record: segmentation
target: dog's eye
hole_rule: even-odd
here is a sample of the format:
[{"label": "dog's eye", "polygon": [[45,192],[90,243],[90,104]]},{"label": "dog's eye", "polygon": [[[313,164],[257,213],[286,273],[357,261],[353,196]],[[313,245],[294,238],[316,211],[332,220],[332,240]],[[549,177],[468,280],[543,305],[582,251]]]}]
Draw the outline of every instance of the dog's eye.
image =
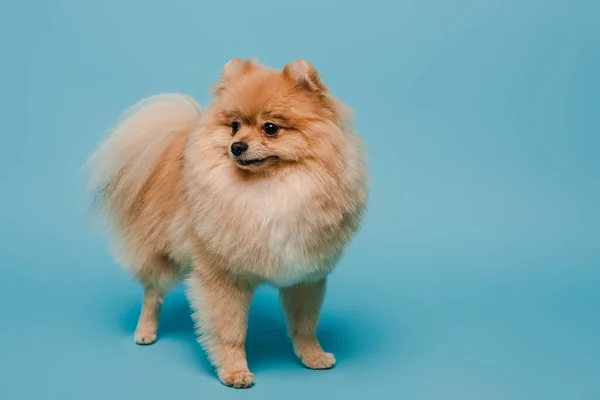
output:
[{"label": "dog's eye", "polygon": [[231,125],[232,133],[235,134],[240,128],[240,123],[237,121],[233,121]]},{"label": "dog's eye", "polygon": [[276,135],[279,131],[280,128],[276,125],[268,122],[263,125],[263,132],[268,136],[272,137]]}]

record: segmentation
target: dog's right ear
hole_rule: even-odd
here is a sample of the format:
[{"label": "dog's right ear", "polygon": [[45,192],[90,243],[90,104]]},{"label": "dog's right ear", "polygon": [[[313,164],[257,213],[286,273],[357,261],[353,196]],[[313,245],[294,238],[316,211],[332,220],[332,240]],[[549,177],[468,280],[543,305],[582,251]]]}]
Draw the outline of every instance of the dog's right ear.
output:
[{"label": "dog's right ear", "polygon": [[214,90],[215,94],[218,94],[224,90],[228,83],[229,83],[236,79],[240,75],[249,71],[255,66],[255,62],[251,60],[242,60],[238,58],[233,58],[226,63],[223,68],[221,73],[221,77]]}]

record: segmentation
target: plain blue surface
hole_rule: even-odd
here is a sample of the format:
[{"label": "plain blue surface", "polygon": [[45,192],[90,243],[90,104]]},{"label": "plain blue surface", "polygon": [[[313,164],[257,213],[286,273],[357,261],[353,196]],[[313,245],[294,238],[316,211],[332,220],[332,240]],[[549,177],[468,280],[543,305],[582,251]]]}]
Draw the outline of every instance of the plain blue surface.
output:
[{"label": "plain blue surface", "polygon": [[[600,4],[596,1],[379,1],[360,2],[258,0],[233,2],[120,0],[88,1],[9,1],[0,6],[2,140],[0,147],[0,399],[276,399],[365,398],[479,400],[600,399]],[[141,288],[113,264],[104,236],[92,232],[86,216],[90,200],[85,191],[86,175],[80,167],[121,111],[140,98],[160,92],[187,92],[206,105],[210,88],[228,58],[254,56],[275,67],[300,57],[316,65],[330,89],[356,110],[356,126],[368,145],[372,180],[370,203],[364,226],[332,277],[319,332],[325,347],[337,354],[338,366],[330,371],[307,371],[296,362],[286,336],[274,290],[260,290],[253,305],[247,347],[257,385],[248,391],[235,391],[219,384],[195,340],[185,297],[180,288],[168,296],[162,313],[159,343],[148,348],[133,345],[133,331],[141,298]]]}]

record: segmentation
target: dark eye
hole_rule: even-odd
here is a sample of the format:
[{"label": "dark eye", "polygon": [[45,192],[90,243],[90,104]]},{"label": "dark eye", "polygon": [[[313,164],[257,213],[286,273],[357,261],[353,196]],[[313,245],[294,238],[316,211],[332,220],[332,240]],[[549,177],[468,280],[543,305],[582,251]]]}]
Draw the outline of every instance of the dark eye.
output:
[{"label": "dark eye", "polygon": [[234,121],[231,125],[232,133],[235,134],[240,128],[240,123],[238,121]]},{"label": "dark eye", "polygon": [[268,136],[274,137],[279,131],[280,128],[276,125],[272,123],[265,123],[263,126],[263,132]]}]

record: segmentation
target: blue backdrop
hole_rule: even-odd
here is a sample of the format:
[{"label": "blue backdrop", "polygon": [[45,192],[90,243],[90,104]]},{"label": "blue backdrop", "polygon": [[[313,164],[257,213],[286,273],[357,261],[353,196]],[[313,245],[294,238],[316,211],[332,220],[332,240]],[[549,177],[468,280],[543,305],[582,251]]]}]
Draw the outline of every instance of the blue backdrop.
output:
[{"label": "blue backdrop", "polygon": [[[2,123],[0,153],[0,399],[216,399],[378,398],[475,400],[518,399],[600,399],[600,157],[600,5],[599,1],[421,0],[338,2],[331,0],[284,1],[280,0],[226,1],[173,0],[23,1],[0,5]],[[363,228],[332,277],[319,332],[326,349],[337,354],[338,366],[332,371],[308,371],[295,362],[274,290],[260,290],[252,307],[248,347],[250,366],[256,374],[256,386],[248,391],[231,390],[218,383],[194,338],[186,300],[180,288],[168,296],[162,313],[159,343],[142,349],[132,343],[142,289],[113,264],[104,236],[92,231],[86,216],[89,204],[83,163],[121,111],[142,97],[169,90],[189,93],[206,105],[211,86],[228,58],[254,56],[275,68],[299,57],[314,63],[333,92],[355,109],[357,128],[368,145],[372,183],[369,209]]]}]

